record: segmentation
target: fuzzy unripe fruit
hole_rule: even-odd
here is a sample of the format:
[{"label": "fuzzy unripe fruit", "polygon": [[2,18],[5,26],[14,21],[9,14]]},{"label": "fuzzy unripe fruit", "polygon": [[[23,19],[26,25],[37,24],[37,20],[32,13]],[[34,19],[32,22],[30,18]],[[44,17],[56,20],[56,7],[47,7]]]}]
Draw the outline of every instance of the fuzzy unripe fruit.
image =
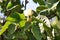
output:
[{"label": "fuzzy unripe fruit", "polygon": [[24,11],[24,15],[26,16],[28,22],[29,20],[31,22],[32,21],[32,17],[33,13],[32,9],[29,9]]},{"label": "fuzzy unripe fruit", "polygon": [[0,2],[3,2],[3,0],[0,0]]},{"label": "fuzzy unripe fruit", "polygon": [[25,17],[26,16],[32,16],[33,15],[33,11],[30,9],[26,10],[24,12]]}]

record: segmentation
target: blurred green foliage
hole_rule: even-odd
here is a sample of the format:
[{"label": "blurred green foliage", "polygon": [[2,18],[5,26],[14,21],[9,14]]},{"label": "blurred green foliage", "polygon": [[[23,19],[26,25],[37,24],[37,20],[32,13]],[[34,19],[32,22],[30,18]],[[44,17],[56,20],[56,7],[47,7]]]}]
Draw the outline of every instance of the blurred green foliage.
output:
[{"label": "blurred green foliage", "polygon": [[[24,7],[22,4],[20,4],[20,0],[2,0],[0,1],[0,5],[1,7],[0,7],[1,12],[3,12],[5,16],[6,14],[7,18],[6,18],[6,21],[3,23],[2,24],[0,23],[0,40],[60,40],[60,0],[33,0],[35,3],[39,3],[40,6],[36,8],[36,12],[33,11],[34,15],[32,15],[32,21],[31,22],[29,22],[26,20],[27,19],[23,13],[25,11],[20,8]],[[43,15],[43,16],[46,16],[42,18],[41,16],[38,17],[38,15]],[[48,24],[51,26],[49,27],[46,25],[47,23],[48,22]],[[42,26],[41,26],[41,24],[39,25],[39,23],[42,23]],[[43,28],[41,29],[41,27],[43,26]],[[47,21],[46,19],[48,19]],[[43,32],[41,32],[43,30]],[[50,21],[48,22],[48,21]],[[50,24],[49,23],[50,22]],[[52,32],[52,31],[54,31]],[[30,17],[30,16],[29,17]],[[37,17],[38,17],[38,18]],[[46,17],[46,18],[45,18]],[[49,37],[49,38],[48,37]]]}]

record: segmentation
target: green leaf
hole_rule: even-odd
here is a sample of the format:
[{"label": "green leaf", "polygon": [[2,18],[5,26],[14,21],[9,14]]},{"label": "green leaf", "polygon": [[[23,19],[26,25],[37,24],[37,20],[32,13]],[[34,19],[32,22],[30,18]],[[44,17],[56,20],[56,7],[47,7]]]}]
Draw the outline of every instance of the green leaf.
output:
[{"label": "green leaf", "polygon": [[58,11],[56,12],[59,19],[60,19],[60,1],[57,6],[57,9],[56,10]]},{"label": "green leaf", "polygon": [[7,30],[7,33],[12,34],[17,30],[17,26],[13,24],[10,24]]},{"label": "green leaf", "polygon": [[3,13],[6,9],[6,8],[8,1],[2,1],[4,2],[0,3],[0,6],[2,7],[2,11]]},{"label": "green leaf", "polygon": [[5,36],[3,37],[9,40],[11,40],[13,37],[13,35],[17,29],[17,26],[15,24],[11,23],[8,27],[7,31],[3,34]]},{"label": "green leaf", "polygon": [[57,9],[59,9],[60,7],[60,1],[58,1],[59,3],[57,5]]},{"label": "green leaf", "polygon": [[57,26],[60,30],[60,19],[57,24]]},{"label": "green leaf", "polygon": [[26,34],[28,38],[27,40],[36,40],[36,39],[30,31],[26,31]]},{"label": "green leaf", "polygon": [[49,8],[53,6],[52,5],[58,1],[59,0],[46,0],[46,4]]},{"label": "green leaf", "polygon": [[2,8],[0,5],[0,10],[1,12]]},{"label": "green leaf", "polygon": [[42,9],[44,10],[40,11],[40,14],[43,15],[47,16],[49,18],[52,16],[54,16],[57,8],[57,6],[59,3],[59,1],[57,1],[57,2],[53,4],[54,5],[49,8],[47,6],[47,9]]},{"label": "green leaf", "polygon": [[26,20],[21,20],[23,21],[20,21],[19,25],[21,26],[19,27],[24,27],[26,22]]},{"label": "green leaf", "polygon": [[42,5],[36,8],[37,13],[38,13],[43,10],[48,8],[46,7],[48,6],[44,6]]},{"label": "green leaf", "polygon": [[6,10],[8,11],[15,12],[19,12],[19,14],[22,10],[21,11],[22,6],[20,5],[15,5],[9,9]]},{"label": "green leaf", "polygon": [[9,40],[17,38],[18,39],[22,39],[20,40],[24,39],[23,40],[27,39],[26,33],[25,32],[20,30],[21,29],[17,29],[13,34],[10,34],[6,32],[5,33],[4,35],[7,40],[11,39]]},{"label": "green leaf", "polygon": [[13,12],[15,13],[11,13],[6,20],[13,22],[19,23],[21,20],[25,20],[25,18],[24,14],[21,14],[17,12]]},{"label": "green leaf", "polygon": [[26,22],[24,27],[24,31],[28,30],[30,28],[31,24],[30,22]]},{"label": "green leaf", "polygon": [[44,29],[47,33],[47,36],[48,34],[51,38],[52,37],[51,28],[46,25],[43,21],[34,17],[33,17],[35,21],[40,22],[38,23],[43,23]]},{"label": "green leaf", "polygon": [[52,33],[51,28],[47,27],[44,23],[43,27],[44,25],[44,30],[45,30],[48,36],[52,38]]},{"label": "green leaf", "polygon": [[47,9],[43,10],[39,12],[41,15],[45,15],[46,16],[50,15],[50,14],[48,10],[50,9]]},{"label": "green leaf", "polygon": [[22,14],[24,13],[20,14],[20,18],[23,20],[25,20],[26,19],[24,14]]},{"label": "green leaf", "polygon": [[53,4],[57,2],[59,0],[47,0],[47,2]]},{"label": "green leaf", "polygon": [[38,26],[34,23],[33,25],[32,23],[32,27],[31,31],[34,36],[37,40],[41,40],[42,37],[41,32]]},{"label": "green leaf", "polygon": [[7,28],[8,30],[8,26],[12,23],[8,21],[7,21],[3,27],[2,25],[2,29],[0,31],[0,35],[2,35],[6,30]]},{"label": "green leaf", "polygon": [[11,1],[9,1],[6,8],[8,9],[12,7],[13,5]]},{"label": "green leaf", "polygon": [[51,8],[53,10],[57,9],[57,7],[59,3],[59,1],[56,2],[56,4],[55,2]]},{"label": "green leaf", "polygon": [[33,0],[36,4],[38,2],[40,5],[44,5],[44,0]]},{"label": "green leaf", "polygon": [[60,34],[57,33],[55,37],[55,40],[60,40]]},{"label": "green leaf", "polygon": [[24,14],[20,14],[20,18],[22,19],[19,23],[20,27],[24,27],[26,22]]},{"label": "green leaf", "polygon": [[27,39],[26,33],[23,31],[18,31],[20,30],[16,31],[13,35],[13,37],[23,39]]}]

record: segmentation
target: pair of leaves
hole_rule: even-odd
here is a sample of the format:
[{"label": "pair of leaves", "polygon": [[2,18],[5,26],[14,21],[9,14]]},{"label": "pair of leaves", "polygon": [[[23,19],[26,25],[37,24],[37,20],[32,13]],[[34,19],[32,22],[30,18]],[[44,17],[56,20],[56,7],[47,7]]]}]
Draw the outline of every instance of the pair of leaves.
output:
[{"label": "pair of leaves", "polygon": [[[59,15],[59,13],[58,12],[60,12],[58,11],[57,7],[59,3],[59,1],[53,4],[53,6],[50,8],[47,7],[46,9],[44,5],[44,9],[42,8],[43,10],[41,10],[41,8],[39,9],[39,8],[37,8],[37,12],[39,12],[41,15],[44,15],[47,16],[49,19],[53,17],[56,16],[56,11],[57,11],[57,15]],[[40,7],[41,7],[41,6]],[[58,7],[59,8],[59,7]],[[41,10],[41,11],[40,10]],[[40,12],[39,11],[40,11]]]},{"label": "pair of leaves", "polygon": [[2,35],[6,30],[11,23],[12,22],[7,21],[9,22],[6,22],[4,26],[2,26],[2,29],[0,31],[0,35]]},{"label": "pair of leaves", "polygon": [[3,25],[0,31],[0,35],[2,35],[7,29],[8,32],[6,33],[13,34],[17,28],[16,25],[12,24],[12,22],[7,21],[4,26]]},{"label": "pair of leaves", "polygon": [[0,31],[0,35],[2,35],[8,28],[8,33],[13,34],[15,31],[15,29],[16,25],[11,24],[13,23],[19,23],[20,21],[21,27],[25,25],[24,24],[26,23],[22,24],[22,20],[24,23],[25,21],[25,16],[22,14],[20,14],[16,12],[15,13],[11,13],[6,20],[8,20],[5,24]]},{"label": "pair of leaves", "polygon": [[13,13],[11,13],[6,20],[13,22],[19,23],[21,21],[25,19],[25,18],[24,14],[21,14],[17,12]]},{"label": "pair of leaves", "polygon": [[14,39],[22,39],[20,40],[24,39],[23,40],[27,39],[27,37],[24,31],[22,31],[19,29],[18,31],[18,29],[12,34],[8,33],[8,32],[4,34],[6,39],[8,40],[11,39],[9,40]]},{"label": "pair of leaves", "polygon": [[12,36],[12,34],[17,30],[17,26],[16,25],[11,23],[8,27],[6,31],[5,29],[4,35],[3,33],[4,38],[8,39],[12,39],[13,34]]},{"label": "pair of leaves", "polygon": [[52,37],[51,28],[50,28],[41,20],[34,17],[33,17],[35,21],[38,21],[39,23],[43,23],[44,29],[46,32],[48,36]]},{"label": "pair of leaves", "polygon": [[25,14],[21,14],[17,12],[13,13],[11,13],[6,20],[11,22],[16,23],[20,25],[20,27],[24,27],[24,31],[25,31],[30,27],[31,23],[28,22],[24,19],[26,19],[24,15]]},{"label": "pair of leaves", "polygon": [[[11,13],[8,17],[7,19],[6,17],[6,20],[14,23],[17,23],[21,26],[19,27],[24,27],[26,23],[26,20],[24,19],[26,19],[24,15],[25,14],[21,14],[17,12],[13,13]],[[27,24],[28,24],[28,23],[27,22]]]}]

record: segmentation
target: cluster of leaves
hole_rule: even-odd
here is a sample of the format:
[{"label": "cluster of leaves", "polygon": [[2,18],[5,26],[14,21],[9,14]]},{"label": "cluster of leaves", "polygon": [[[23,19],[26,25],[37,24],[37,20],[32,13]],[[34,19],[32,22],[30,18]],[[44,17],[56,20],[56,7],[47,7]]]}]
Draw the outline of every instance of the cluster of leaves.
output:
[{"label": "cluster of leaves", "polygon": [[[2,12],[4,12],[4,15],[6,15],[8,17],[6,18],[6,22],[5,21],[3,25],[1,24],[1,26],[0,26],[0,38],[1,40],[49,40],[47,39],[47,36],[49,36],[51,40],[60,40],[60,31],[59,31],[60,30],[60,25],[59,24],[60,24],[60,11],[59,10],[60,10],[60,0],[33,0],[36,3],[38,2],[40,4],[40,6],[36,8],[36,12],[33,13],[36,14],[36,15],[33,15],[32,20],[31,22],[28,22],[26,21],[26,18],[23,13],[24,10],[21,9],[24,6],[20,4],[20,0],[2,0],[0,1],[0,4],[2,8]],[[50,27],[51,26],[50,28],[46,25],[46,23],[40,19],[39,19],[35,17],[37,16],[37,14],[43,15],[47,17],[47,19],[52,20]],[[43,27],[44,27],[44,33],[41,33],[40,26],[38,25],[39,23],[43,23]],[[52,34],[52,30],[54,30],[54,34]],[[55,35],[53,36],[53,35]],[[55,19],[54,18],[55,18]],[[54,20],[53,20],[54,19]]]},{"label": "cluster of leaves", "polygon": [[[50,29],[51,31],[50,32],[52,32],[52,30],[54,30],[54,36],[52,37],[53,39],[50,40],[60,40],[60,32],[59,32],[60,28],[59,28],[60,27],[59,24],[60,22],[59,21],[60,21],[60,17],[59,17],[60,16],[60,13],[59,10],[60,10],[60,7],[59,6],[60,6],[60,0],[42,0],[39,2],[39,0],[37,1],[37,0],[34,0],[35,3],[37,3],[38,2],[40,5],[39,7],[36,8],[36,12],[39,13],[40,15],[43,15],[46,16],[51,22],[50,22],[51,23],[51,29]],[[46,32],[49,33],[49,31],[46,31],[48,28],[45,30]],[[51,33],[49,35],[51,35]],[[45,33],[44,33],[45,34]],[[47,34],[48,35],[48,34]],[[53,34],[52,34],[53,35]],[[47,39],[46,39],[47,40]]]}]

